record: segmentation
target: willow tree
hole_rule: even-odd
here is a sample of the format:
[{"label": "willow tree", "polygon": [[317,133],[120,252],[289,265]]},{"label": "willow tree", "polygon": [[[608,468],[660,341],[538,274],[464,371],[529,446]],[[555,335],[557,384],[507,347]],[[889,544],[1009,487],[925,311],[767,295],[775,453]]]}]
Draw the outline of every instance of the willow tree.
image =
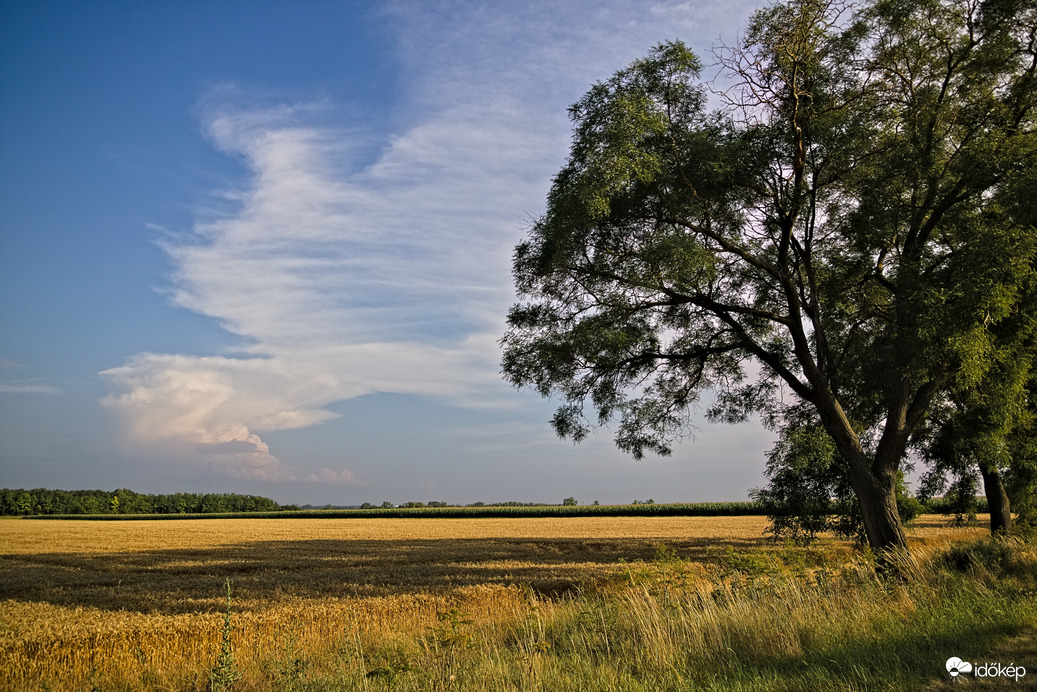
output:
[{"label": "willow tree", "polygon": [[930,497],[944,490],[948,478],[954,479],[949,489],[959,516],[975,512],[977,470],[981,479],[989,510],[991,533],[1008,535],[1013,532],[1013,505],[1027,525],[1033,523],[1034,509],[1033,497],[1037,488],[1034,463],[1037,459],[1037,428],[1034,424],[1037,412],[1037,286],[1031,285],[1013,316],[1001,323],[994,332],[1002,334],[993,355],[994,364],[979,383],[972,387],[950,391],[934,406],[927,425],[917,434],[913,444],[929,467],[921,481],[921,493]]},{"label": "willow tree", "polygon": [[568,161],[554,179],[545,210],[514,253],[514,273],[520,301],[509,311],[502,370],[509,381],[562,399],[552,422],[557,434],[581,441],[593,425],[614,422],[616,445],[639,458],[646,452],[668,454],[704,390],[716,393],[709,415],[734,422],[760,410],[778,422],[791,396],[812,407],[846,467],[870,545],[878,550],[907,547],[894,492],[908,441],[939,394],[955,383],[980,382],[989,366],[990,328],[1010,316],[1031,265],[1035,232],[1003,197],[1016,178],[1034,165],[1035,23],[1034,0],[901,0],[846,7],[821,0],[795,0],[756,12],[740,45],[719,55],[727,79],[737,82],[711,111],[698,57],[680,42],[667,43],[590,90],[569,112],[575,127]]}]

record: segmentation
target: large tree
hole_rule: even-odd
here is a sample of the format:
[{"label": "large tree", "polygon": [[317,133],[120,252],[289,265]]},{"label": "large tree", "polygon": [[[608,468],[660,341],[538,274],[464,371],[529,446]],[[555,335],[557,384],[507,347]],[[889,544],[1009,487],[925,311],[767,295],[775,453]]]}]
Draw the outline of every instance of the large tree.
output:
[{"label": "large tree", "polygon": [[1037,51],[1034,0],[896,0],[849,7],[822,0],[793,0],[754,14],[741,45],[720,54],[725,78],[737,82],[710,111],[697,57],[680,42],[667,43],[591,90],[570,110],[575,132],[568,162],[555,178],[545,211],[515,251],[514,270],[520,301],[509,313],[509,329],[502,341],[504,374],[511,382],[563,399],[552,423],[559,434],[580,441],[592,425],[617,420],[616,444],[639,458],[647,451],[668,454],[672,440],[686,431],[689,412],[705,389],[716,392],[710,415],[733,422],[759,410],[779,422],[790,395],[812,408],[834,444],[858,501],[867,538],[873,549],[907,548],[894,493],[907,444],[941,391],[981,381],[991,364],[992,328],[1008,318],[1033,267],[1034,228],[1020,220],[1017,179],[1034,166]]}]

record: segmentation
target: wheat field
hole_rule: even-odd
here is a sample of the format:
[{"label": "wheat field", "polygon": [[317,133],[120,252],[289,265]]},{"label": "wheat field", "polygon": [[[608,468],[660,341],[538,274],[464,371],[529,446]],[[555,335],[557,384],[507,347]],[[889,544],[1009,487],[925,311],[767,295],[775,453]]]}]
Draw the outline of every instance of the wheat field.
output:
[{"label": "wheat field", "polygon": [[[390,684],[409,667],[400,662],[395,642],[475,636],[508,639],[510,628],[583,591],[636,586],[649,566],[675,565],[664,579],[680,578],[682,586],[708,584],[711,568],[740,555],[786,555],[790,548],[768,540],[764,517],[617,517],[549,519],[234,519],[107,522],[0,520],[0,690],[150,689],[219,689],[212,671],[229,611],[238,689],[287,689],[304,668],[309,678],[354,680],[361,688],[380,689],[372,671],[386,671]],[[922,551],[984,533],[984,528],[950,528],[945,517],[925,516],[910,529],[910,541]],[[807,570],[845,563],[853,551],[847,543],[829,539],[796,558]],[[231,585],[229,608],[225,586]]]}]

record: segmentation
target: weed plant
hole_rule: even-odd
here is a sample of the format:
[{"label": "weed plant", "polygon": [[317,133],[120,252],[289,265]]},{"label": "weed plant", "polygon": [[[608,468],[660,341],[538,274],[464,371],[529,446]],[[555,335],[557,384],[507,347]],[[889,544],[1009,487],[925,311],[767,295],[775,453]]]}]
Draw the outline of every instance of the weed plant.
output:
[{"label": "weed plant", "polygon": [[209,681],[212,692],[224,692],[231,689],[241,676],[234,660],[232,644],[231,603],[231,582],[229,578],[225,581],[227,599],[227,605],[220,634],[220,650],[215,662],[210,671]]}]

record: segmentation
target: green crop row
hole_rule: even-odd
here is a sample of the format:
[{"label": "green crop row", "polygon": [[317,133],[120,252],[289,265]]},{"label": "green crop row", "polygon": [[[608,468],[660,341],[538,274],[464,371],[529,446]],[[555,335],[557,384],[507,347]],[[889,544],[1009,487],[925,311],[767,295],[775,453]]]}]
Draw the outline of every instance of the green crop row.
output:
[{"label": "green crop row", "polygon": [[[530,505],[407,507],[351,509],[313,509],[284,511],[232,512],[197,514],[108,514],[42,515],[31,517],[37,519],[136,520],[196,519],[217,518],[373,518],[531,518],[693,516],[761,516],[767,513],[759,503],[747,501],[729,502],[611,505]],[[923,511],[930,513],[953,514],[954,510],[951,502],[942,498],[936,498],[923,504]],[[985,498],[977,498],[976,512],[987,512]]]},{"label": "green crop row", "polygon": [[330,509],[266,512],[239,512],[204,514],[129,515],[125,514],[85,515],[54,515],[33,517],[39,519],[55,519],[66,518],[101,520],[145,519],[150,520],[200,518],[542,518],[565,517],[658,516],[745,516],[763,514],[756,502],[714,502],[701,503],[566,506],[562,505],[391,508],[352,509]]}]

